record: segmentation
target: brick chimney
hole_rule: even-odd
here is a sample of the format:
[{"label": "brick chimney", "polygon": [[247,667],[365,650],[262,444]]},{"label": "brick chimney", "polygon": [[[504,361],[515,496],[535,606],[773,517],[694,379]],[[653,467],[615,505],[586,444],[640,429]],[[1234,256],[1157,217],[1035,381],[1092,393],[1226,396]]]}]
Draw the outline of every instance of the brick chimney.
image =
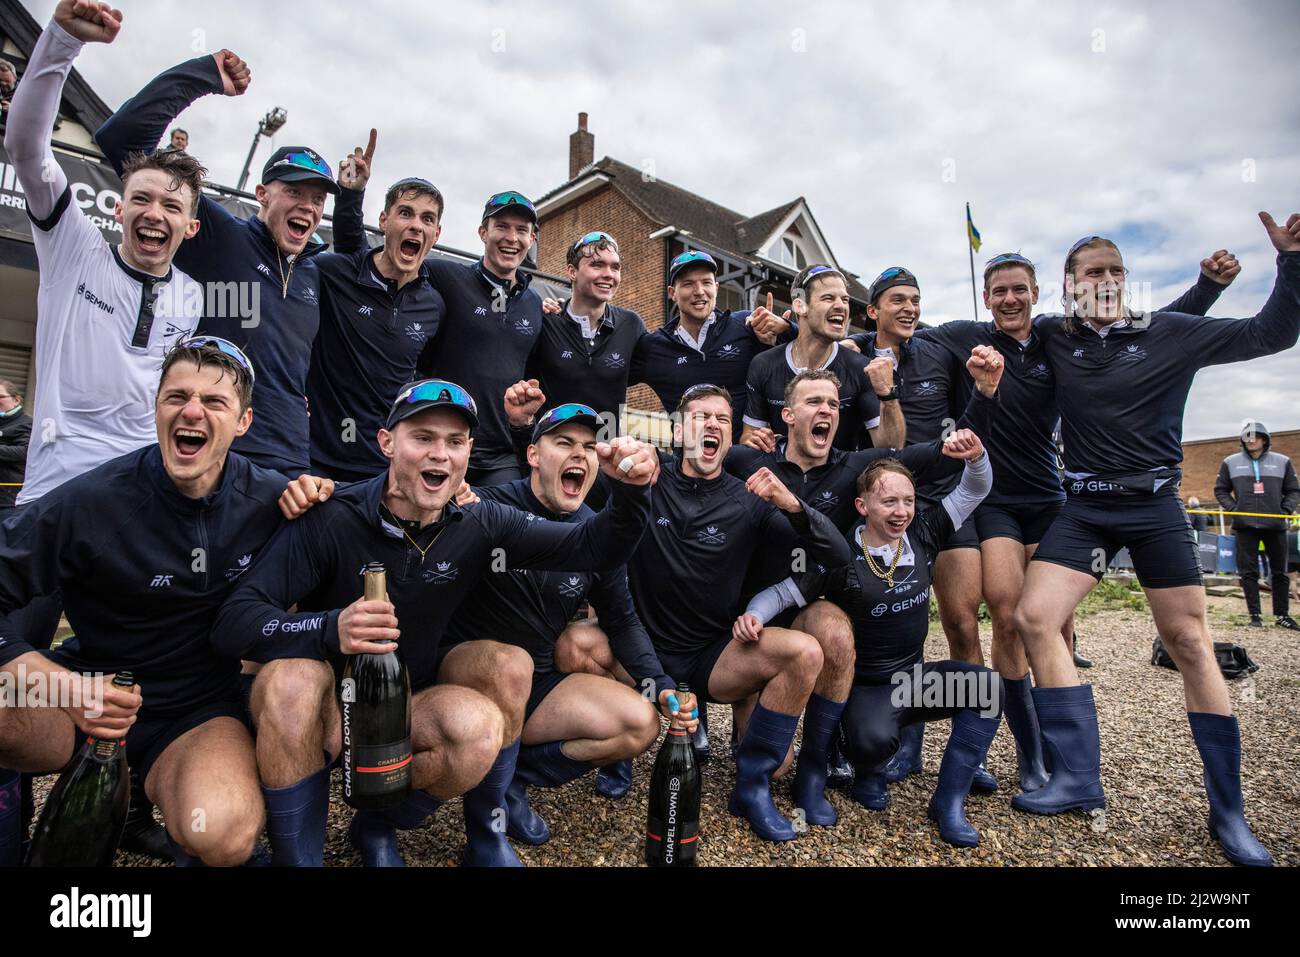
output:
[{"label": "brick chimney", "polygon": [[591,164],[594,160],[594,137],[587,129],[588,114],[581,111],[578,115],[578,129],[570,135],[569,144],[569,178],[574,179],[583,168]]}]

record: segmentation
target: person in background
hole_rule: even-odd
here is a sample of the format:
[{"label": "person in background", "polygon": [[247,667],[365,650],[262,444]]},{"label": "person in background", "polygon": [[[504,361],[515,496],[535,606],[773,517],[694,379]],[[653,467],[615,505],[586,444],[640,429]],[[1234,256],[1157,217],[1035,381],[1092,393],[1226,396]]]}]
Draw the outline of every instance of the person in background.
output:
[{"label": "person in background", "polygon": [[1289,585],[1287,573],[1286,520],[1280,517],[1266,517],[1294,513],[1300,504],[1300,484],[1291,460],[1283,454],[1271,451],[1271,435],[1261,422],[1248,422],[1241,434],[1242,451],[1224,458],[1215,486],[1216,499],[1225,511],[1244,513],[1233,516],[1233,530],[1236,537],[1240,579],[1250,617],[1250,627],[1263,627],[1259,593],[1259,550],[1262,545],[1271,570],[1273,614],[1278,627],[1300,631],[1300,627],[1289,614]]},{"label": "person in background", "polygon": [[1193,514],[1192,510],[1200,509],[1201,505],[1199,499],[1195,496],[1190,496],[1187,501],[1186,506],[1189,511],[1188,520],[1193,530],[1197,532],[1208,531],[1208,520],[1206,514]]},{"label": "person in background", "polygon": [[187,131],[180,128],[172,129],[168,145],[165,149],[170,149],[184,151],[188,151],[189,137]]},{"label": "person in background", "polygon": [[24,411],[23,398],[15,384],[7,380],[0,380],[0,509],[10,509],[14,507],[18,488],[23,482],[28,445],[32,423],[30,416]]}]

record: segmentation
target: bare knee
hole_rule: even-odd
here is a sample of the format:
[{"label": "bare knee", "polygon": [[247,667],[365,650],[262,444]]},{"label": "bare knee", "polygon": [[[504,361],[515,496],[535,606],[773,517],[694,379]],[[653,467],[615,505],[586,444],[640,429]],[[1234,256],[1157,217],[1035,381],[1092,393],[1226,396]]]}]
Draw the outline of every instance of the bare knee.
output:
[{"label": "bare knee", "polygon": [[241,865],[251,857],[264,823],[264,807],[259,795],[251,789],[247,794],[233,795],[216,800],[205,801],[205,806],[196,806],[191,811],[188,819],[168,828],[181,846],[211,867],[229,867]]},{"label": "bare knee", "polygon": [[1182,668],[1201,666],[1207,664],[1213,658],[1212,643],[1206,630],[1197,622],[1189,622],[1170,629],[1161,631],[1160,636],[1170,654]]},{"label": "bare knee", "polygon": [[504,742],[505,719],[501,711],[488,699],[480,695],[468,693],[444,717],[441,723],[442,737],[448,752],[455,755],[455,766],[468,777],[479,780],[493,764]]},{"label": "bare knee", "polygon": [[792,640],[789,652],[788,667],[798,675],[814,680],[820,673],[825,662],[825,658],[821,646],[814,637],[801,633],[795,633],[796,637]]},{"label": "bare knee", "polygon": [[571,624],[561,634],[555,645],[555,663],[558,670],[567,673],[590,673],[596,669],[598,649],[601,642],[601,636],[597,629],[589,625]]},{"label": "bare knee", "polygon": [[660,723],[658,711],[651,707],[640,707],[632,714],[626,735],[628,739],[629,749],[628,757],[634,757],[643,753],[652,747],[658,736],[660,729]]},{"label": "bare knee", "polygon": [[478,689],[503,707],[512,708],[525,702],[531,687],[533,668],[531,656],[523,649],[516,646],[493,642],[474,659],[474,673],[462,676],[462,682],[468,686]]},{"label": "bare knee", "polygon": [[290,740],[298,740],[315,732],[320,726],[324,698],[333,687],[333,672],[325,662],[305,659],[284,659],[268,663],[259,673],[254,685],[251,708],[259,733],[271,730]]}]

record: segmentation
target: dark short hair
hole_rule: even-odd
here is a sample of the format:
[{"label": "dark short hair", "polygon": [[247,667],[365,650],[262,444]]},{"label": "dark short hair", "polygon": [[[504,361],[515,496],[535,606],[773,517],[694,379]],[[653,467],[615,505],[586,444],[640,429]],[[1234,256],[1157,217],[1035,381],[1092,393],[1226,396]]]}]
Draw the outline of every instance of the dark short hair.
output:
[{"label": "dark short hair", "polygon": [[182,128],[175,128],[170,131],[169,137],[177,133],[181,133],[185,135],[188,140],[188,132]]},{"label": "dark short hair", "polygon": [[724,398],[730,407],[732,402],[730,393],[725,389],[716,385],[704,383],[692,386],[684,391],[680,399],[676,410],[679,414],[684,412],[690,403],[715,396]]},{"label": "dark short hair", "polygon": [[190,215],[196,214],[201,196],[202,186],[208,171],[191,154],[180,150],[165,149],[146,154],[137,152],[127,157],[122,166],[121,177],[124,186],[132,175],[140,170],[151,169],[159,170],[171,178],[169,189],[178,190],[183,185],[190,187],[192,192]]},{"label": "dark short hair", "polygon": [[859,475],[856,484],[857,497],[865,498],[887,471],[902,475],[915,485],[915,479],[910,469],[899,460],[891,457],[876,459]]},{"label": "dark short hair", "polygon": [[385,194],[384,207],[385,213],[390,209],[401,199],[417,199],[421,197],[429,197],[434,201],[437,207],[437,217],[440,221],[444,211],[444,199],[438,188],[428,181],[416,178],[409,178],[394,183]]},{"label": "dark short hair", "polygon": [[186,340],[182,339],[169,351],[164,359],[159,380],[159,394],[170,368],[180,362],[187,361],[201,368],[211,366],[221,368],[223,376],[228,374],[231,378],[239,398],[241,412],[250,406],[253,388],[253,379],[248,370],[233,357],[220,350],[216,345],[208,344],[196,347],[184,345]]},{"label": "dark short hair", "polygon": [[788,406],[792,402],[798,385],[804,382],[817,381],[827,381],[831,383],[838,393],[841,384],[840,380],[836,374],[826,369],[817,369],[800,372],[788,381],[785,388],[783,402]]}]

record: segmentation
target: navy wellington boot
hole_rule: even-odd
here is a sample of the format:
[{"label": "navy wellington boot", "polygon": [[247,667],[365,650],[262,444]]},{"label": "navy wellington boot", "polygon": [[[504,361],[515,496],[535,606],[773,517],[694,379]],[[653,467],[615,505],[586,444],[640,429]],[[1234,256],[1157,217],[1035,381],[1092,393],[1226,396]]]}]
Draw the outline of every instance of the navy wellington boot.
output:
[{"label": "navy wellington boot", "polygon": [[544,819],[532,809],[528,801],[527,786],[559,787],[588,773],[594,767],[590,762],[572,760],[562,753],[562,740],[521,748],[513,780],[506,793],[506,801],[509,814],[507,832],[509,837],[534,846],[546,843],[550,838],[550,829]]},{"label": "navy wellington boot", "polygon": [[413,790],[403,803],[385,810],[360,810],[355,812],[349,828],[349,840],[360,854],[365,867],[406,867],[396,841],[396,829],[409,830],[420,827],[444,802],[421,790]]},{"label": "navy wellington boot", "polygon": [[1100,747],[1096,708],[1090,684],[1060,688],[1033,688],[1032,695],[1039,722],[1045,755],[1053,769],[1047,784],[1032,792],[1013,795],[1012,806],[1020,810],[1051,816],[1071,810],[1091,810],[1105,807],[1105,796],[1100,777]]},{"label": "navy wellington boot", "polygon": [[793,840],[797,834],[790,821],[780,814],[772,800],[770,788],[771,778],[784,761],[797,727],[799,715],[788,715],[769,710],[760,704],[755,707],[736,755],[736,783],[729,801],[729,810],[733,815],[745,817],[757,835],[766,840],[778,842]]},{"label": "navy wellington boot", "polygon": [[899,748],[886,763],[882,771],[887,783],[896,783],[911,775],[922,772],[922,747],[925,728],[924,722],[918,721],[912,724],[903,726],[899,732]]},{"label": "navy wellington boot", "polygon": [[815,693],[810,696],[805,711],[802,743],[792,787],[795,805],[803,811],[807,823],[819,826],[834,826],[837,822],[837,813],[825,796],[829,752],[832,742],[838,734],[840,718],[847,702],[833,702]]},{"label": "navy wellington boot", "polygon": [[1240,780],[1241,750],[1239,724],[1236,716],[1189,712],[1188,717],[1194,739],[1203,759],[1205,785],[1210,807],[1208,824],[1211,835],[1218,841],[1231,862],[1243,866],[1273,866],[1273,859],[1269,852],[1255,837],[1245,819]]},{"label": "navy wellington boot", "polygon": [[633,763],[631,759],[626,759],[601,767],[598,771],[595,782],[595,788],[597,792],[610,799],[617,800],[626,796],[632,784],[633,772]]},{"label": "navy wellington boot", "polygon": [[1016,742],[1020,789],[1027,793],[1037,790],[1046,784],[1048,776],[1044,763],[1040,729],[1032,695],[1032,679],[1027,675],[1020,679],[1003,678],[1004,698],[1004,716]]},{"label": "navy wellington boot", "polygon": [[481,782],[465,794],[463,799],[466,837],[467,841],[462,861],[463,866],[488,867],[523,867],[507,838],[508,816],[506,792],[515,774],[521,742],[517,738],[513,743],[500,751],[498,757]]},{"label": "navy wellington boot", "polygon": [[322,867],[329,804],[330,770],[327,766],[291,785],[279,788],[262,787],[267,816],[266,831],[271,848],[272,862],[275,866]]},{"label": "navy wellington boot", "polygon": [[928,806],[928,816],[938,824],[940,835],[945,842],[958,847],[973,847],[979,844],[979,834],[966,818],[964,811],[965,798],[971,787],[972,780],[983,761],[1000,723],[1000,717],[986,718],[974,709],[964,709],[953,717],[951,734],[942,759],[937,786]]}]

